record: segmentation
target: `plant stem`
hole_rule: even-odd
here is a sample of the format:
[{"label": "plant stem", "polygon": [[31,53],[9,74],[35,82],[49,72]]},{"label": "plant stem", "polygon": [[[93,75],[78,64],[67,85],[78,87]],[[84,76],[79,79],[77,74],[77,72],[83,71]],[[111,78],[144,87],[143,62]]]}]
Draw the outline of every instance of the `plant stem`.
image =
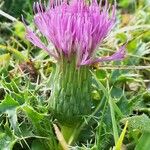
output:
[{"label": "plant stem", "polygon": [[118,130],[117,129],[117,125],[115,117],[114,109],[112,99],[109,93],[109,100],[108,100],[110,108],[111,116],[112,124],[113,128],[113,132],[114,136],[115,144],[116,145],[119,138]]},{"label": "plant stem", "polygon": [[68,143],[71,136],[73,135],[75,128],[64,126],[63,125],[61,129],[61,133],[62,133],[64,138],[67,143]]}]

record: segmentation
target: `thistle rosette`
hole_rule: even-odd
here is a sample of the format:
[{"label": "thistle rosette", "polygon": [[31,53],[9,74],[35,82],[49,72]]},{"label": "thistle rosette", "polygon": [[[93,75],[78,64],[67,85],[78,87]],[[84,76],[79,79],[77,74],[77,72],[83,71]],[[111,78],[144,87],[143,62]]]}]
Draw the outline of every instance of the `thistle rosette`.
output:
[{"label": "thistle rosette", "polygon": [[40,1],[34,4],[34,14],[35,12],[34,20],[36,27],[46,38],[48,42],[54,45],[55,49],[51,50],[48,45],[47,45],[40,40],[39,36],[34,33],[30,28],[26,26],[26,32],[27,30],[26,38],[30,41],[36,46],[48,52],[48,54],[56,59],[57,63],[55,68],[52,73],[52,88],[51,97],[49,102],[50,108],[58,120],[66,124],[71,124],[77,120],[81,118],[81,116],[89,114],[91,110],[91,82],[90,65],[96,63],[106,61],[119,60],[123,59],[125,54],[124,47],[122,47],[117,51],[113,55],[99,58],[96,57],[96,50],[103,40],[114,26],[115,22],[116,10],[116,5],[110,6],[106,0],[104,6],[102,6],[102,0],[99,3],[95,0],[91,2],[87,3],[83,0],[79,0],[63,1],[58,0],[54,1],[50,1],[49,5],[47,8],[42,5]]}]

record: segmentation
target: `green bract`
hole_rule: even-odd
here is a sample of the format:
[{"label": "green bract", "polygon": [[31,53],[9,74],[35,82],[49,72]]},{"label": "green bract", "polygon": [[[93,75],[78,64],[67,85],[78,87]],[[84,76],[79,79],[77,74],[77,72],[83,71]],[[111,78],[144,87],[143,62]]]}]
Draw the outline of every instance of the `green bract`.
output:
[{"label": "green bract", "polygon": [[51,77],[51,89],[52,89],[51,93],[51,97],[49,103],[49,105],[54,114],[58,120],[64,124],[68,124],[67,125],[71,124],[76,123],[77,120],[81,120],[82,116],[85,115],[89,114],[91,109],[91,80],[90,69],[88,66],[84,66],[77,68],[76,65],[75,59],[72,59],[70,62],[65,59],[62,59],[61,61],[56,64],[56,66],[53,71]]}]

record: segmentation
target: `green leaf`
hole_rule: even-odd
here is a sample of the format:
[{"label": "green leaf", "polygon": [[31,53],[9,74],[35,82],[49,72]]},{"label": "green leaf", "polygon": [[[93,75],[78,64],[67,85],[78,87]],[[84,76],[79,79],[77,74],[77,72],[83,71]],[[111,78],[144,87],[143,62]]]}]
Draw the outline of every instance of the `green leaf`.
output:
[{"label": "green leaf", "polygon": [[13,109],[14,109],[19,106],[19,103],[13,99],[10,95],[6,95],[4,100],[0,103],[0,112],[7,112]]},{"label": "green leaf", "polygon": [[120,1],[120,6],[123,7],[127,8],[129,6],[130,2],[125,0],[121,0],[123,1]]},{"label": "green leaf", "polygon": [[[13,47],[10,47],[10,46],[0,45],[0,49],[3,49],[8,51],[14,55],[17,60],[19,60],[20,62],[29,61],[29,59],[21,53],[20,51],[17,50],[17,49],[14,49]],[[7,58],[7,59],[9,59]],[[5,55],[6,55],[6,54]],[[7,54],[8,55],[8,54]],[[6,57],[6,56],[5,56]],[[8,57],[8,56],[7,56]],[[5,60],[5,59],[4,60]]]},{"label": "green leaf", "polygon": [[114,85],[111,91],[111,96],[116,98],[120,98],[123,94],[123,92],[122,88],[115,86]]},{"label": "green leaf", "polygon": [[40,140],[35,140],[32,142],[31,149],[32,150],[44,150],[45,148],[46,147],[42,144]]},{"label": "green leaf", "polygon": [[129,43],[128,42],[127,48],[129,53],[135,53],[137,49],[139,42],[137,39],[132,41]]},{"label": "green leaf", "polygon": [[5,66],[5,67],[9,65],[10,58],[10,54],[9,53],[7,54],[0,55],[0,66]]},{"label": "green leaf", "polygon": [[12,150],[14,145],[16,141],[14,138],[8,136],[7,134],[0,132],[0,149],[3,150]]},{"label": "green leaf", "polygon": [[128,124],[128,128],[131,130],[137,129],[138,130],[141,132],[145,131],[150,133],[150,119],[147,115],[143,114],[139,116],[135,116],[122,119],[121,123],[122,121],[124,124],[127,120],[129,123]]},{"label": "green leaf", "polygon": [[118,33],[116,36],[116,38],[120,40],[122,42],[120,43],[125,43],[127,41],[127,37],[125,33]]},{"label": "green leaf", "polygon": [[4,100],[0,103],[0,112],[5,113],[7,114],[11,125],[14,130],[18,129],[16,128],[17,122],[17,114],[16,109],[19,105],[19,103],[14,100],[10,95],[6,95]]},{"label": "green leaf", "polygon": [[105,70],[101,70],[97,69],[95,72],[97,78],[100,79],[105,79],[107,76],[107,72]]},{"label": "green leaf", "polygon": [[107,99],[109,99],[109,95],[107,90],[104,86],[98,79],[96,75],[92,72],[91,73],[93,77],[94,82],[99,89],[102,90]]},{"label": "green leaf", "polygon": [[32,121],[34,124],[38,124],[44,117],[44,116],[36,111],[30,106],[24,106],[23,109],[27,115]]},{"label": "green leaf", "polygon": [[15,30],[14,33],[19,37],[22,39],[25,37],[25,27],[23,23],[21,22],[15,22],[14,26]]},{"label": "green leaf", "polygon": [[149,150],[150,148],[150,133],[143,133],[139,140],[138,144],[136,145],[135,150]]},{"label": "green leaf", "polygon": [[124,137],[125,137],[126,130],[128,125],[128,121],[127,121],[123,130],[117,142],[116,146],[116,150],[121,150],[121,145],[122,147]]}]

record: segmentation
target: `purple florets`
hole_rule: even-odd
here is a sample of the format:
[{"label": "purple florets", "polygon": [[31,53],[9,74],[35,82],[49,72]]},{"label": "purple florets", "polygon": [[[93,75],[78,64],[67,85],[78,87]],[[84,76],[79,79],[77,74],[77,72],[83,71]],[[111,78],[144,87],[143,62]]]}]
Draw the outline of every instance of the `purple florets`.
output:
[{"label": "purple florets", "polygon": [[[48,42],[51,42],[54,46],[56,50],[50,50],[31,29],[27,27],[27,33],[26,38],[30,41],[36,46],[47,51],[53,57],[58,60],[64,57],[69,60],[73,57],[77,58],[76,59],[77,66],[84,65],[89,65],[93,63],[98,62],[116,60],[121,60],[125,54],[124,47],[121,47],[116,53],[111,56],[99,58],[95,58],[96,49],[107,35],[114,25],[115,23],[116,9],[116,5],[112,6],[108,5],[107,0],[105,2],[105,6],[102,7],[101,2],[99,3],[95,0],[88,4],[83,0],[71,0],[70,2],[58,0],[54,1],[51,1],[49,6],[46,10],[40,2],[34,4],[34,10],[35,14],[34,19],[36,26],[43,35],[47,38]],[[110,14],[110,9],[112,10]]]}]

